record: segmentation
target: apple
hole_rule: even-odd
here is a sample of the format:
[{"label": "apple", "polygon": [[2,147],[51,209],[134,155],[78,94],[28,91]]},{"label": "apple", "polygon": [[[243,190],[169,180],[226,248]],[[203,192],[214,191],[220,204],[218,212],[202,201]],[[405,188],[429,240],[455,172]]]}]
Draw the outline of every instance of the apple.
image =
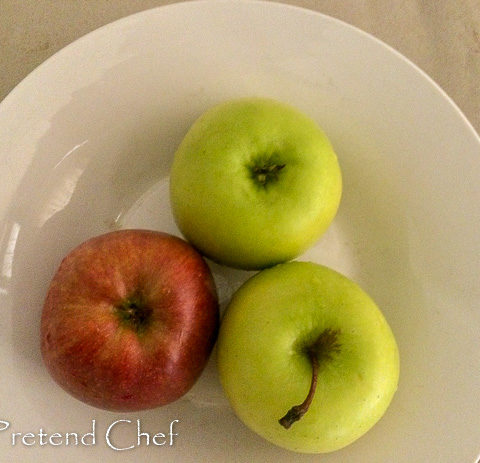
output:
[{"label": "apple", "polygon": [[336,214],[340,201],[342,186],[341,174],[337,158],[331,144],[316,122],[291,106],[269,99],[252,97],[227,101],[210,108],[193,123],[175,153],[170,179],[170,192],[173,215],[182,234],[203,254],[221,264],[244,269],[260,269],[292,259],[310,247],[328,227]]},{"label": "apple", "polygon": [[189,390],[205,367],[218,333],[219,315],[216,289],[209,268],[200,254],[182,239],[160,232],[144,230],[120,230],[91,238],[77,247],[64,258],[52,280],[44,304],[41,321],[41,351],[45,365],[56,382],[77,399],[97,407],[117,411],[133,411],[165,405],[179,398]]},{"label": "apple", "polygon": [[224,391],[236,414],[247,426],[270,442],[287,449],[305,453],[327,453],[347,446],[365,433],[384,415],[396,391],[399,377],[399,356],[396,341],[386,320],[372,299],[353,281],[329,268],[309,262],[289,262],[261,271],[248,280],[233,296],[222,320],[217,346],[217,359],[219,375]]}]

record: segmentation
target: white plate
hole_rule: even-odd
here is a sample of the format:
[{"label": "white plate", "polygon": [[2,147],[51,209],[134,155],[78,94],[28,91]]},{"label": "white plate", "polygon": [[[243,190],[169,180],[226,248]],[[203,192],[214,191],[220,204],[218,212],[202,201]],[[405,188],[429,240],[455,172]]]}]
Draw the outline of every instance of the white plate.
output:
[{"label": "white plate", "polygon": [[[53,56],[22,82],[0,105],[1,316],[0,420],[10,422],[10,428],[0,432],[1,461],[73,462],[84,461],[264,462],[319,461],[317,457],[293,454],[270,445],[245,428],[233,415],[219,387],[213,358],[199,382],[184,398],[168,407],[141,413],[115,414],[88,407],[65,394],[47,375],[39,354],[39,318],[47,285],[62,256],[73,246],[93,235],[119,227],[147,227],[178,233],[171,217],[167,192],[168,172],[174,150],[192,121],[206,108],[228,98],[249,95],[269,96],[291,103],[315,118],[329,135],[337,151],[344,173],[344,195],[338,216],[326,235],[303,258],[327,264],[357,280],[379,303],[395,332],[401,353],[401,382],[388,413],[369,433],[348,448],[321,458],[321,462],[473,462],[480,451],[480,206],[480,140],[451,100],[425,75],[397,53],[365,33],[324,15],[275,3],[213,1],[172,5],[127,17],[87,35]],[[119,419],[129,419],[115,425],[111,443],[121,448],[135,444],[137,419],[145,432],[165,432],[176,419],[174,446],[139,445],[128,451],[114,451],[104,438],[108,427]],[[248,274],[214,267],[223,303]],[[65,445],[65,432],[89,432],[95,419],[95,445]],[[40,445],[39,430],[63,434],[62,446]],[[23,442],[20,435],[12,445],[12,433],[34,433]]]}]

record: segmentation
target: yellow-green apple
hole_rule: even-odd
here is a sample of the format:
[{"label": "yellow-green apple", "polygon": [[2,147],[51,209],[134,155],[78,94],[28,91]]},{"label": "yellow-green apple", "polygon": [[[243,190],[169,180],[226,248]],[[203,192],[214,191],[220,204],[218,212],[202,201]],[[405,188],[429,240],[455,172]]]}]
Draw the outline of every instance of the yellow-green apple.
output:
[{"label": "yellow-green apple", "polygon": [[342,187],[341,174],[337,158],[330,142],[314,120],[289,105],[266,98],[243,98],[219,104],[208,110],[195,121],[176,151],[171,171],[170,186],[172,210],[179,229],[188,240],[206,256],[222,264],[245,269],[259,269],[294,258],[314,243],[330,224],[338,209]]},{"label": "yellow-green apple", "polygon": [[274,444],[297,452],[320,453],[334,451],[351,443],[368,431],[385,413],[397,388],[399,373],[399,356],[396,342],[387,321],[371,298],[355,283],[346,277],[324,266],[305,262],[289,262],[259,272],[245,283],[233,296],[222,321],[217,346],[219,374],[225,393],[238,417],[250,428]]},{"label": "yellow-green apple", "polygon": [[41,350],[45,364],[53,378],[67,391],[79,400],[100,408],[121,411],[131,411],[161,406],[178,399],[192,386],[205,367],[218,333],[219,314],[216,289],[209,268],[201,255],[182,239],[160,232],[144,230],[120,230],[91,238],[74,249],[63,259],[50,285],[43,308],[41,323]]}]

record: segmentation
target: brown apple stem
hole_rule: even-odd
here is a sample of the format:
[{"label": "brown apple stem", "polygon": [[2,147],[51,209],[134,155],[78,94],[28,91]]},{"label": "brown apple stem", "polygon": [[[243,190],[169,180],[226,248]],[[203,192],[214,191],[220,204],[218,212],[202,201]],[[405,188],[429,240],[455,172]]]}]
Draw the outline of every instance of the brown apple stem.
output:
[{"label": "brown apple stem", "polygon": [[293,406],[279,421],[279,422],[285,429],[289,429],[292,424],[300,419],[308,410],[311,404],[315,394],[317,384],[319,364],[317,354],[310,349],[308,353],[312,366],[312,377],[310,387],[307,395],[305,399],[301,404]]},{"label": "brown apple stem", "polygon": [[305,351],[310,361],[312,368],[312,374],[310,387],[307,395],[305,399],[301,404],[293,406],[278,422],[286,429],[289,429],[293,423],[301,419],[308,410],[313,400],[316,391],[318,376],[320,365],[331,360],[336,353],[340,352],[341,345],[338,341],[340,330],[328,328],[322,331],[313,344],[308,347]]}]

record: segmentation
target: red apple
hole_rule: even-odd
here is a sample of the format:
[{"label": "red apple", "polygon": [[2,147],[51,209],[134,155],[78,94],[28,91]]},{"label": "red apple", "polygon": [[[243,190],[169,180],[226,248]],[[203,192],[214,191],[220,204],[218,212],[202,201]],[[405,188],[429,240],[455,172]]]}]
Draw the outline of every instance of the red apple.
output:
[{"label": "red apple", "polygon": [[80,400],[97,407],[117,411],[133,411],[165,405],[179,398],[189,390],[204,369],[216,339],[219,323],[218,300],[213,278],[205,261],[193,247],[181,239],[164,233],[144,230],[121,230],[95,237],[78,246],[64,258],[50,285],[43,309],[41,324],[41,350],[44,361],[52,377],[68,392]]}]

